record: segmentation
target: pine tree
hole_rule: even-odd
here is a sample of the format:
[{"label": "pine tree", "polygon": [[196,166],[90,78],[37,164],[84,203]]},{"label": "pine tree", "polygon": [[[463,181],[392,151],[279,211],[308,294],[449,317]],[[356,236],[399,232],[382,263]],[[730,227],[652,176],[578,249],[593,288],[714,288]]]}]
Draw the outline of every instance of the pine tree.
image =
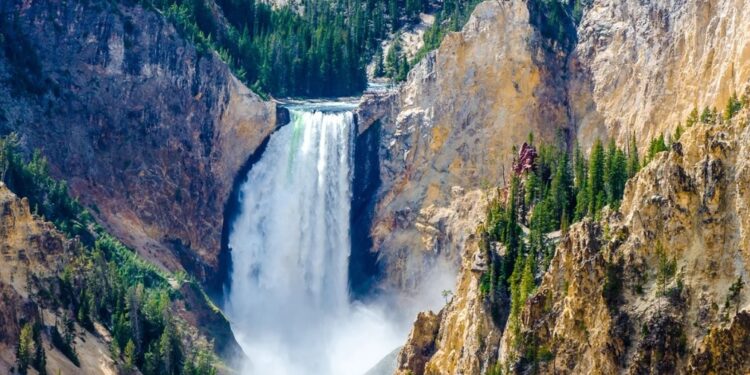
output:
[{"label": "pine tree", "polygon": [[640,169],[640,165],[637,145],[634,134],[632,135],[629,143],[628,152],[627,172],[628,178],[632,178]]},{"label": "pine tree", "polygon": [[597,139],[594,144],[589,161],[587,188],[588,193],[586,198],[589,204],[588,211],[591,214],[596,214],[604,206],[606,198],[604,187],[604,166],[605,160],[604,150],[601,141]]},{"label": "pine tree", "polygon": [[375,60],[373,74],[375,78],[382,77],[385,73],[385,69],[384,65],[382,48],[377,48],[375,56]]},{"label": "pine tree", "polygon": [[400,59],[399,68],[399,72],[396,81],[399,82],[405,81],[408,75],[409,69],[409,64],[405,55],[402,55]]},{"label": "pine tree", "polygon": [[586,165],[587,164],[582,152],[578,143],[577,142],[574,154],[574,186],[576,193],[576,203],[574,216],[575,222],[581,219],[587,214],[589,205],[589,194],[587,181],[588,181]]},{"label": "pine tree", "polygon": [[519,254],[520,238],[520,230],[517,219],[517,202],[519,198],[519,186],[520,182],[517,176],[514,175],[511,180],[511,184],[507,201],[505,213],[506,217],[504,221],[505,226],[501,240],[506,246],[506,254],[503,258],[500,279],[504,285],[513,272],[515,265],[516,258]]},{"label": "pine tree", "polygon": [[571,190],[571,179],[569,169],[568,154],[565,152],[559,152],[559,162],[555,169],[555,173],[550,185],[552,205],[552,208],[556,217],[559,218],[566,216],[570,212]]},{"label": "pine tree", "polygon": [[35,349],[32,367],[36,369],[39,375],[47,375],[46,366],[46,354],[44,349],[43,342],[41,334],[41,329],[40,324],[34,324],[33,329],[33,335],[34,345]]},{"label": "pine tree", "polygon": [[698,109],[697,108],[693,108],[693,109],[690,113],[686,121],[686,127],[690,128],[691,127],[699,121],[698,113]]},{"label": "pine tree", "polygon": [[22,326],[22,328],[19,337],[16,353],[16,367],[19,374],[26,374],[31,363],[34,351],[33,330],[31,324],[27,323]]},{"label": "pine tree", "polygon": [[732,119],[742,108],[742,104],[739,99],[735,92],[729,99],[727,103],[726,107],[724,111],[724,119],[727,121]]},{"label": "pine tree", "polygon": [[178,368],[175,346],[175,335],[171,320],[166,323],[166,324],[159,341],[159,352],[163,367],[164,373],[170,375],[175,373]]},{"label": "pine tree", "polygon": [[652,139],[649,148],[647,160],[649,162],[659,153],[668,150],[665,140],[664,136],[662,133],[659,137]]},{"label": "pine tree", "polygon": [[532,294],[535,288],[534,275],[534,257],[528,255],[525,260],[522,277],[521,278],[520,283],[521,301],[523,305],[528,297]]},{"label": "pine tree", "polygon": [[390,47],[386,56],[385,67],[385,71],[387,76],[393,80],[397,80],[398,75],[400,71],[401,53],[401,48],[400,35],[396,35],[392,44]]},{"label": "pine tree", "polygon": [[134,370],[136,365],[136,358],[137,358],[134,341],[130,340],[129,339],[125,347],[124,354],[125,372],[128,373]]}]

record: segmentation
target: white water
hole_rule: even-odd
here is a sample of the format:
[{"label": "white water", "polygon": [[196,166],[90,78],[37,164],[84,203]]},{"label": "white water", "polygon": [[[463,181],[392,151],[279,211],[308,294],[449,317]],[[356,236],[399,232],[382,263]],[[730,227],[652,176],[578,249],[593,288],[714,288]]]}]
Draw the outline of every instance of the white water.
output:
[{"label": "white water", "polygon": [[348,297],[349,217],[350,212],[353,144],[353,115],[349,112],[331,113],[292,111],[292,123],[282,128],[272,136],[262,158],[254,165],[241,189],[241,212],[234,225],[228,241],[232,251],[233,273],[227,309],[235,334],[250,360],[243,370],[244,374],[277,374],[355,375],[364,373],[379,360],[403,342],[408,329],[405,324],[397,324],[381,303],[351,304]]}]

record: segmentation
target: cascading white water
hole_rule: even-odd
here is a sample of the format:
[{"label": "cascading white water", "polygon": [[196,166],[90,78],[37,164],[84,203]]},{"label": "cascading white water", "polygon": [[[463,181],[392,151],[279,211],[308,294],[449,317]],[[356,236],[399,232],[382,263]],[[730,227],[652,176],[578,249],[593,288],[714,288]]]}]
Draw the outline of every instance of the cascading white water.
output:
[{"label": "cascading white water", "polygon": [[273,135],[261,159],[254,165],[241,189],[241,213],[233,225],[229,240],[232,253],[233,273],[227,308],[236,335],[251,361],[244,372],[256,374],[361,374],[403,340],[403,332],[399,333],[380,310],[371,306],[351,305],[348,299],[349,215],[351,196],[351,172],[353,141],[353,115],[349,112],[330,113],[299,111],[291,111],[292,122]]}]

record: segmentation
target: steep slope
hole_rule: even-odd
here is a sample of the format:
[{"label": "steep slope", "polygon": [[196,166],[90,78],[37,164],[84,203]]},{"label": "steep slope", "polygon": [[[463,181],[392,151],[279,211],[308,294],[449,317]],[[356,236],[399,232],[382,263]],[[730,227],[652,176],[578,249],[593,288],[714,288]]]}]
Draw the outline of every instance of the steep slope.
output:
[{"label": "steep slope", "polygon": [[0,3],[0,133],[17,132],[28,151],[39,147],[50,161],[53,174],[68,181],[74,194],[82,199],[114,234],[147,258],[171,270],[184,268],[201,280],[218,285],[223,279],[219,257],[223,210],[235,176],[247,157],[276,126],[276,105],[261,100],[235,79],[216,54],[198,52],[159,14],[130,2],[14,1]]},{"label": "steep slope", "polygon": [[[111,296],[119,286],[108,284],[111,289],[98,294],[90,309],[91,318],[84,311],[80,301],[85,301],[85,291],[91,285],[78,283],[81,276],[103,278],[107,284],[113,282],[110,265],[95,254],[91,255],[78,237],[71,240],[56,229],[54,225],[31,213],[28,199],[18,197],[0,182],[0,251],[4,261],[0,265],[0,291],[4,301],[0,309],[0,371],[9,374],[12,367],[18,369],[19,342],[23,328],[30,326],[35,327],[33,356],[38,360],[39,351],[45,352],[47,373],[77,374],[115,374],[127,368],[125,360],[118,357],[111,327],[116,324],[110,315],[103,322],[94,317],[104,311],[111,313],[117,308],[108,304]],[[215,342],[217,353],[230,357],[240,352],[226,321],[210,304],[204,295],[192,290],[189,283],[180,285],[176,280],[172,280],[176,297],[170,309],[180,336],[187,340],[180,344],[187,356],[180,360],[193,361],[194,350],[215,348],[210,342]],[[129,268],[141,266],[126,262],[120,265],[120,273]],[[57,340],[54,335],[61,331],[67,332],[64,327],[70,327],[70,333],[62,333],[66,338]],[[148,280],[148,271],[141,270],[141,278]],[[70,283],[75,284],[76,292],[69,291]],[[69,337],[70,344],[60,344]],[[132,315],[137,314],[129,304]],[[72,355],[66,348],[72,348]]]},{"label": "steep slope", "polygon": [[[750,23],[750,13],[742,1],[722,0],[696,3],[691,1],[653,2],[595,0],[575,2],[584,5],[578,29],[569,31],[559,14],[540,1],[487,2],[480,4],[462,31],[447,36],[438,50],[416,65],[396,95],[362,101],[363,127],[380,120],[382,135],[380,158],[382,187],[374,199],[378,208],[370,231],[385,271],[387,283],[404,287],[419,274],[424,262],[414,261],[417,266],[404,273],[403,259],[417,258],[424,248],[414,224],[420,210],[430,204],[446,205],[451,186],[476,187],[504,184],[504,168],[510,164],[512,145],[519,145],[531,131],[538,139],[553,142],[560,133],[572,145],[576,139],[586,151],[596,139],[616,138],[621,146],[633,134],[642,151],[657,134],[671,133],[692,109],[723,105],[732,93],[750,79],[750,37],[746,24]],[[457,253],[448,257],[458,263]]]},{"label": "steep slope", "polygon": [[[740,373],[750,369],[741,335],[747,328],[748,289],[738,286],[747,282],[749,262],[747,233],[749,196],[747,188],[748,114],[746,110],[729,123],[713,125],[701,124],[688,130],[668,153],[661,154],[629,182],[620,212],[613,213],[600,223],[578,226],[560,247],[535,297],[526,306],[522,321],[522,353],[532,346],[544,346],[552,353],[552,361],[539,366],[546,371],[585,373],[624,369],[631,373],[653,372]],[[739,340],[717,340],[720,331],[726,337],[737,336]],[[506,358],[514,351],[506,346]],[[591,238],[587,241],[575,241],[577,237]]]},{"label": "steep slope", "polygon": [[[400,370],[417,374],[484,373],[496,361],[505,371],[548,373],[744,373],[750,369],[746,341],[750,295],[746,286],[750,264],[747,235],[749,195],[747,155],[750,136],[750,111],[744,109],[730,121],[692,126],[668,151],[660,154],[628,182],[620,211],[605,211],[602,221],[585,220],[571,227],[561,240],[547,271],[542,275],[539,287],[528,299],[519,315],[517,331],[492,322],[493,313],[478,289],[481,273],[475,271],[482,262],[474,245],[467,248],[454,299],[431,321],[432,333],[416,341],[414,332],[423,332],[424,318],[418,318],[414,330],[401,355]],[[430,348],[420,367],[407,360],[414,346]]]},{"label": "steep slope", "polygon": [[684,120],[692,109],[725,103],[734,90],[750,80],[750,10],[744,1],[723,0],[701,1],[668,1],[650,2],[636,1],[594,0],[585,13],[578,29],[578,43],[570,63],[571,76],[570,91],[571,107],[581,141],[588,147],[596,137],[616,136],[621,142],[634,133],[641,145],[662,132],[673,130],[679,122]]},{"label": "steep slope", "polygon": [[556,71],[561,60],[548,47],[547,43],[529,23],[529,11],[524,1],[492,2],[479,4],[461,32],[447,35],[438,49],[413,68],[406,83],[401,86],[398,92],[380,100],[368,98],[363,102],[360,119],[360,133],[376,122],[381,125],[380,162],[381,190],[373,199],[377,200],[375,219],[371,231],[375,251],[379,251],[387,277],[385,287],[412,288],[430,267],[426,264],[437,255],[457,264],[460,254],[454,251],[457,245],[449,243],[432,243],[420,241],[424,233],[416,224],[423,210],[430,206],[448,206],[454,185],[469,189],[503,183],[504,166],[509,167],[514,145],[521,144],[531,131],[539,138],[553,142],[558,134],[570,132],[564,100],[563,80]]},{"label": "steep slope", "polygon": [[[66,255],[73,251],[76,243],[67,240],[57,232],[51,224],[43,222],[32,216],[26,199],[19,199],[6,188],[4,184],[0,184],[0,206],[2,210],[0,217],[0,234],[3,260],[0,264],[0,293],[4,299],[0,309],[0,331],[0,372],[10,373],[10,368],[16,367],[15,353],[23,322],[38,322],[44,325],[53,325],[59,313],[49,307],[45,308],[35,303],[33,295],[35,288],[32,280],[49,277],[63,268]],[[57,349],[50,345],[49,337],[45,337],[44,346],[53,349],[47,354],[47,363],[49,371],[60,369],[63,373],[70,374],[80,371],[89,374],[116,374],[115,364],[110,356],[107,344],[103,339],[84,331],[76,341],[82,364],[77,368]]]}]

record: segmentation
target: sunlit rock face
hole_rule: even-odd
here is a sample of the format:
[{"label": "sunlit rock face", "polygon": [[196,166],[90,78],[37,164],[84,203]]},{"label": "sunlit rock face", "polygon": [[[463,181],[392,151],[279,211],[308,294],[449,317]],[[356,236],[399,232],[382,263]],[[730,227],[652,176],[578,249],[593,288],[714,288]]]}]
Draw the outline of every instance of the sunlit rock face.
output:
[{"label": "sunlit rock face", "polygon": [[[386,278],[380,286],[386,288],[415,289],[437,258],[458,266],[463,240],[443,235],[440,241],[422,240],[432,235],[431,225],[417,225],[421,221],[430,221],[429,207],[449,207],[452,197],[462,195],[453,190],[457,186],[468,191],[484,186],[503,185],[503,173],[509,171],[514,146],[522,143],[532,131],[538,140],[554,141],[558,135],[571,132],[564,103],[566,98],[562,77],[555,70],[563,63],[530,24],[528,6],[522,0],[480,3],[461,32],[447,35],[439,48],[414,67],[396,97],[388,96],[384,99],[392,105],[386,109],[366,99],[363,105],[368,125],[376,115],[381,117],[381,188],[372,232],[375,250],[380,252]],[[461,226],[477,219],[459,215],[454,219],[440,222],[447,228],[454,224]]]},{"label": "sunlit rock face", "polygon": [[633,135],[643,151],[651,138],[663,132],[672,132],[694,107],[723,106],[729,96],[750,80],[750,33],[747,7],[737,1],[687,2],[595,1],[587,7],[569,45],[544,38],[533,24],[539,10],[522,1],[480,3],[461,32],[448,34],[439,48],[414,67],[397,94],[385,95],[378,101],[368,97],[361,105],[365,127],[380,120],[381,126],[380,164],[382,185],[371,231],[374,249],[380,253],[386,279],[380,286],[413,289],[435,258],[447,259],[453,264],[459,264],[460,242],[435,244],[421,240],[425,233],[416,225],[425,208],[433,204],[445,208],[452,197],[451,188],[456,185],[468,189],[506,184],[514,147],[523,143],[532,132],[538,141],[554,142],[564,139],[571,147],[577,140],[586,151],[595,139],[614,137],[621,143]]},{"label": "sunlit rock face", "polygon": [[578,42],[571,63],[570,104],[581,142],[587,149],[596,137],[615,136],[620,142],[633,134],[643,147],[652,138],[663,132],[672,132],[679,122],[683,122],[692,109],[716,106],[721,110],[729,97],[735,90],[741,90],[750,78],[750,10],[745,2],[725,0],[699,1],[641,1],[595,0],[585,13],[578,29]]}]

